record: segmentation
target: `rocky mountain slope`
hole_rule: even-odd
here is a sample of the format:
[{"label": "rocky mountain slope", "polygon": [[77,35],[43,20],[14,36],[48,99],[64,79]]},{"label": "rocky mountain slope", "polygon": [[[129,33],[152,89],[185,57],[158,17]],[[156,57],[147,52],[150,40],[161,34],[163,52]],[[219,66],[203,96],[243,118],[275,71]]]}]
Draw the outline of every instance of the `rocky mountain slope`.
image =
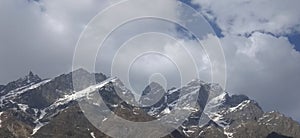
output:
[{"label": "rocky mountain slope", "polygon": [[[185,137],[226,138],[262,138],[291,137],[300,138],[300,126],[298,123],[278,112],[264,112],[258,104],[244,95],[231,95],[223,91],[219,85],[206,83],[199,80],[193,80],[181,88],[174,88],[166,91],[158,84],[154,82],[143,90],[142,98],[137,101],[132,93],[116,78],[108,78],[104,75],[100,73],[90,73],[82,69],[70,73],[61,75],[52,79],[43,79],[31,72],[26,76],[17,80],[4,85],[0,85],[0,137],[7,138],[13,137],[20,138],[30,137],[45,138],[86,137],[110,137],[100,131],[91,124],[85,116],[78,103],[83,97],[96,92],[100,94],[107,107],[118,116],[130,121],[141,122],[145,122],[158,119],[171,114],[175,111],[179,113],[184,112],[190,112],[189,116],[182,118],[181,114],[175,114],[174,118],[165,121],[175,123],[183,122],[170,134],[164,137],[177,138]],[[84,82],[83,86],[74,88],[73,83],[78,83],[77,81]],[[83,79],[72,81],[72,75],[80,76]],[[146,106],[138,107],[130,103],[139,103]],[[106,118],[102,118],[102,124],[108,122]],[[124,137],[130,137],[130,133],[124,133]],[[91,78],[95,78],[96,82],[95,84]],[[192,107],[192,101],[196,101]],[[100,106],[95,103],[95,107]],[[156,104],[151,105],[152,101]],[[158,99],[157,95],[162,98]],[[121,96],[118,92],[122,92]]]}]

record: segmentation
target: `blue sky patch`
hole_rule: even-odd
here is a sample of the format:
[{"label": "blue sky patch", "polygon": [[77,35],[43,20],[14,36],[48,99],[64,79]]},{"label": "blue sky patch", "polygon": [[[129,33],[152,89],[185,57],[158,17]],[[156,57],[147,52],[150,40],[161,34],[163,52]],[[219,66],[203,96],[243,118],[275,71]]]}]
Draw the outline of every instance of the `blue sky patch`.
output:
[{"label": "blue sky patch", "polygon": [[291,43],[294,45],[295,45],[295,49],[298,51],[300,51],[300,34],[299,33],[295,33],[293,34],[287,35],[288,39],[290,42]]}]

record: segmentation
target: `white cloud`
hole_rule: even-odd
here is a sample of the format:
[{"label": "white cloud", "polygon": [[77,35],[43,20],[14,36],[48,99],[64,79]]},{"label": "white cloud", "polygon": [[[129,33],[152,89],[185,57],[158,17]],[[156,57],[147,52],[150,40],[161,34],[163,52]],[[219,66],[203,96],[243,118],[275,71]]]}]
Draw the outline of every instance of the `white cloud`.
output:
[{"label": "white cloud", "polygon": [[258,101],[262,107],[268,111],[273,110],[278,110],[296,119],[300,119],[299,112],[295,112],[300,105],[299,99],[300,65],[300,53],[294,49],[292,44],[284,37],[275,37],[267,34],[259,33],[254,33],[251,37],[247,38],[242,36],[225,36],[221,41],[225,51],[226,60],[227,62],[228,79],[227,92],[245,94]]},{"label": "white cloud", "polygon": [[270,32],[276,34],[282,34],[289,33],[293,31],[300,31],[300,14],[299,10],[300,0],[291,0],[287,1],[279,0],[228,0],[224,1],[216,0],[193,0],[193,3],[201,5],[201,11],[216,22],[223,31],[223,33],[240,34],[251,33],[254,31],[259,31]]},{"label": "white cloud", "polygon": [[[263,108],[267,110],[278,110],[300,121],[300,113],[298,109],[300,105],[299,99],[300,65],[300,54],[288,40],[284,35],[292,33],[300,33],[300,14],[299,9],[300,1],[296,0],[285,1],[279,0],[229,0],[225,1],[213,0],[193,0],[193,4],[199,4],[201,8],[200,11],[210,20],[217,24],[220,28],[224,36],[221,41],[225,54],[227,64],[228,78],[228,83],[227,88],[228,92],[245,94],[258,101]],[[269,34],[275,34],[277,37]]]},{"label": "white cloud", "polygon": [[[193,79],[197,78],[197,67],[199,70],[200,78],[207,81],[210,81],[210,61],[208,61],[207,56],[205,52],[199,44],[193,40],[178,39],[176,40],[161,34],[153,33],[147,33],[140,36],[130,41],[121,47],[118,52],[116,57],[114,57],[113,74],[126,81],[128,76],[127,71],[130,71],[131,84],[137,86],[140,92],[145,88],[151,75],[158,73],[163,74],[166,79],[167,79],[169,88],[174,87],[180,87],[180,77],[185,78],[182,80],[184,85],[185,84]],[[102,67],[110,61],[109,59],[101,58],[102,62],[104,63]]]}]

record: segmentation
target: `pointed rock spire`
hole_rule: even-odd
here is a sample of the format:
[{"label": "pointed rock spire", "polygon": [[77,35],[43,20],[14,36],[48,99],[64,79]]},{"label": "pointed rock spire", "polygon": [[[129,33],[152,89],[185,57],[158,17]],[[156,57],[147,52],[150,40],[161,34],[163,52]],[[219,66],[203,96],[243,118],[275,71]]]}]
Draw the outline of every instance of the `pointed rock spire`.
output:
[{"label": "pointed rock spire", "polygon": [[29,73],[25,78],[27,79],[27,83],[35,82],[36,83],[41,81],[42,80],[39,76],[35,74],[30,70]]},{"label": "pointed rock spire", "polygon": [[34,75],[32,71],[30,71],[28,75],[29,77],[33,77]]}]

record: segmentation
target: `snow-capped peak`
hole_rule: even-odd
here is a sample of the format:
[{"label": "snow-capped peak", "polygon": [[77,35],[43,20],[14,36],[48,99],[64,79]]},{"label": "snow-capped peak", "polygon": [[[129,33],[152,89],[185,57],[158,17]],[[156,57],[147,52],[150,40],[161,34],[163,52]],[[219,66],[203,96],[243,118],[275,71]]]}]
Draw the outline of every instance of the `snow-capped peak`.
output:
[{"label": "snow-capped peak", "polygon": [[74,92],[74,93],[69,95],[65,95],[64,97],[59,99],[52,105],[50,106],[53,107],[57,107],[58,105],[62,105],[67,103],[73,100],[75,100],[85,97],[83,96],[87,96],[106,85],[107,84],[111,82],[114,82],[118,79],[114,77],[113,78],[109,78],[101,82],[101,83],[90,86],[80,91]]}]

